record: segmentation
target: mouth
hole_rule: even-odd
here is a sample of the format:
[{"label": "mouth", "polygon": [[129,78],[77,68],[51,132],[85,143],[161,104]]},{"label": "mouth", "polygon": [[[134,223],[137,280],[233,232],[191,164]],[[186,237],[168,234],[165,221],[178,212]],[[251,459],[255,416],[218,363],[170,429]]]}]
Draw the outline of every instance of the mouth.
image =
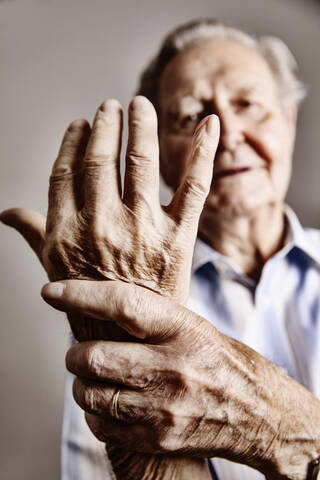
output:
[{"label": "mouth", "polygon": [[231,169],[221,170],[216,173],[214,173],[214,180],[218,180],[219,179],[236,175],[247,172],[251,169],[248,167],[242,167],[244,168],[239,168]]}]

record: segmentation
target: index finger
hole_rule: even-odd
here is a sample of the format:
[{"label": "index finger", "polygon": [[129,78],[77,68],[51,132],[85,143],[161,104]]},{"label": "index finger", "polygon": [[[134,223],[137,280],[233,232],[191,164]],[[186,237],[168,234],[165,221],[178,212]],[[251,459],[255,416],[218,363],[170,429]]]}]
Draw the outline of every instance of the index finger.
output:
[{"label": "index finger", "polygon": [[205,201],[210,189],[212,180],[214,160],[216,151],[218,145],[220,129],[218,116],[214,115],[210,115],[202,121],[196,130],[193,138],[188,167],[183,180],[176,192],[167,210],[181,223],[185,222],[189,225],[193,225],[197,227],[199,218]]}]

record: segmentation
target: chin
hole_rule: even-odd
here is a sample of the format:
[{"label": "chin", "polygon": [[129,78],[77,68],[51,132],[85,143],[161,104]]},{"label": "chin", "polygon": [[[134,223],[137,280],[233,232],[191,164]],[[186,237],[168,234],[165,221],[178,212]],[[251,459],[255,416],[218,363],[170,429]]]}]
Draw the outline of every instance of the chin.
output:
[{"label": "chin", "polygon": [[207,200],[204,210],[218,217],[232,217],[251,216],[256,211],[263,207],[273,203],[271,199],[262,195],[254,196],[256,197],[245,195],[231,195],[226,196],[210,195]]}]

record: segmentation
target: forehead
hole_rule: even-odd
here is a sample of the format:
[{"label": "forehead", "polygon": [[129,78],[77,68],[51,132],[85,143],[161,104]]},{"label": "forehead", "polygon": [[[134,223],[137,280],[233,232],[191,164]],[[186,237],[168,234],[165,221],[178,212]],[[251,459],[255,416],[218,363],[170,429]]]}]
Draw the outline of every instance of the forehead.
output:
[{"label": "forehead", "polygon": [[267,63],[257,51],[234,40],[217,38],[204,41],[198,45],[185,49],[174,57],[165,68],[160,78],[158,92],[160,105],[166,99],[171,102],[184,96],[209,97],[218,82],[222,82],[229,89],[249,90],[253,89],[257,91],[275,93],[276,89],[272,73]]}]

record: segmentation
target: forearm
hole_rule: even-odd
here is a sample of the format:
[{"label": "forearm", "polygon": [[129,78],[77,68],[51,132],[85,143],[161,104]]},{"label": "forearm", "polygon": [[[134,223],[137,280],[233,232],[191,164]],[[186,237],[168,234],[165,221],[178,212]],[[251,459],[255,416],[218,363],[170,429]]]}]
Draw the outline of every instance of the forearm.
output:
[{"label": "forearm", "polygon": [[264,461],[262,467],[267,478],[271,479],[288,480],[286,479],[302,480],[306,479],[308,466],[311,462],[320,456],[320,401],[302,386],[290,378],[274,367],[275,372],[273,386],[274,402],[271,404],[275,421],[279,426],[277,431],[275,431],[270,443],[264,453]]},{"label": "forearm", "polygon": [[[311,461],[319,457],[320,453],[320,401],[300,384],[295,381],[263,357],[247,347],[235,341],[228,339],[235,350],[226,349],[227,353],[224,360],[225,368],[229,370],[228,381],[228,387],[225,391],[227,396],[225,409],[227,421],[224,427],[214,441],[212,456],[217,454],[235,461],[239,461],[259,470],[270,480],[305,480],[307,475],[307,468]],[[216,392],[214,392],[211,413],[216,407]],[[234,445],[230,449],[230,431],[235,440]]]},{"label": "forearm", "polygon": [[184,457],[178,457],[159,455],[132,453],[127,452],[123,450],[108,446],[107,451],[115,473],[118,480],[208,480],[211,478],[206,460]]}]

